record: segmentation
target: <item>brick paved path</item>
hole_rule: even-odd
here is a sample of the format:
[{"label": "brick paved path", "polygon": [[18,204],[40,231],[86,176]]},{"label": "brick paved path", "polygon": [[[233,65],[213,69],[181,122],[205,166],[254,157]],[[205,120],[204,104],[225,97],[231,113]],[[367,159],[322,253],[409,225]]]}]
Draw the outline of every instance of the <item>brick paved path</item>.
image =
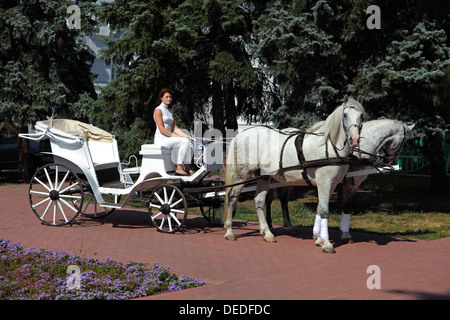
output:
[{"label": "brick paved path", "polygon": [[[330,238],[335,241],[336,254],[325,254],[313,245],[311,228],[299,228],[300,234],[296,237],[288,235],[283,228],[276,228],[278,242],[274,244],[265,243],[259,235],[257,222],[235,222],[234,229],[239,241],[225,241],[222,228],[210,226],[202,217],[189,217],[185,228],[174,234],[163,234],[156,231],[144,211],[120,209],[106,218],[95,220],[78,216],[73,226],[53,227],[42,225],[29,207],[26,185],[0,186],[0,238],[19,242],[26,247],[39,247],[102,259],[108,257],[123,262],[133,261],[152,264],[157,262],[170,267],[171,272],[189,275],[207,282],[207,286],[148,297],[144,299],[185,300],[202,300],[215,299],[232,300],[353,299],[450,299],[450,238],[432,241],[416,241],[362,233],[353,233],[355,243],[344,245],[338,239],[338,232],[330,231]],[[381,289],[368,290],[366,283],[369,276],[366,269],[371,265],[379,265],[381,273]]]}]

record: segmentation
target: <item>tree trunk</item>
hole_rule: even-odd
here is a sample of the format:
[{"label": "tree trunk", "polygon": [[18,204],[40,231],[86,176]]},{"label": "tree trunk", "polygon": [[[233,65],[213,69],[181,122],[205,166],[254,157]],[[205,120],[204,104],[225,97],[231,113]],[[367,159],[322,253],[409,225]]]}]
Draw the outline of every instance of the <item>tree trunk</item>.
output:
[{"label": "tree trunk", "polygon": [[[32,164],[30,152],[30,145],[28,139],[23,139],[18,137],[17,142],[19,151],[18,168],[18,179],[24,181],[28,182],[31,178],[33,173],[32,170]],[[5,127],[9,133],[17,135],[21,133],[28,133],[27,127],[18,127],[13,123],[9,121],[5,121]]]},{"label": "tree trunk", "polygon": [[216,81],[217,80],[212,80],[212,110],[213,122],[214,128],[220,130],[220,131],[224,137],[225,135],[224,107],[222,101],[222,93],[221,84]]},{"label": "tree trunk", "polygon": [[225,84],[224,97],[225,114],[226,120],[226,125],[228,129],[231,129],[236,130],[238,127],[236,109],[235,96],[234,92],[233,85],[234,84],[230,83],[226,85]]},{"label": "tree trunk", "polygon": [[[26,182],[29,182],[33,174],[33,170],[32,169],[33,167],[31,159],[30,148],[30,144],[28,139],[18,138],[19,156],[18,176],[19,180],[22,180]],[[24,133],[26,133],[29,131],[25,130],[20,130]]]}]

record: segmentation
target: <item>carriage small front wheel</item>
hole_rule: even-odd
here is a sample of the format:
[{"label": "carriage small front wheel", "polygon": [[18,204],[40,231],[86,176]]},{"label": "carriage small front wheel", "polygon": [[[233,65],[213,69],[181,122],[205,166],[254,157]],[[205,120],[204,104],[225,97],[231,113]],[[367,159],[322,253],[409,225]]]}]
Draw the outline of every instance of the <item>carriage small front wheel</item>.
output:
[{"label": "carriage small front wheel", "polygon": [[31,180],[29,188],[29,199],[31,207],[36,216],[46,225],[59,226],[70,224],[78,215],[83,205],[84,195],[81,181],[77,174],[66,167],[62,165],[52,163],[44,166],[38,169]]},{"label": "carriage small front wheel", "polygon": [[186,198],[183,192],[176,186],[167,184],[158,187],[151,193],[149,204],[149,211],[151,220],[153,224],[159,231],[167,233],[173,233],[181,228],[187,216],[188,208]]}]

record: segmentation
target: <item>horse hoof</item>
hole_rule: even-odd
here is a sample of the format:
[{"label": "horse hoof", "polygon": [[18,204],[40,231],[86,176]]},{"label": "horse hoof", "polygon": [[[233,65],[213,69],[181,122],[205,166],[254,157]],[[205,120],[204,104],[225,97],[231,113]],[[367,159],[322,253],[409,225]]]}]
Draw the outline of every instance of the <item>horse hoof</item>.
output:
[{"label": "horse hoof", "polygon": [[325,240],[323,245],[322,247],[322,251],[325,253],[336,253],[336,252],[333,246],[330,242],[329,240]]},{"label": "horse hoof", "polygon": [[273,236],[267,236],[269,237],[265,237],[264,240],[267,242],[272,243],[276,243],[277,241],[277,239]]},{"label": "horse hoof", "polygon": [[348,232],[341,234],[341,241],[343,241],[345,243],[352,243],[355,241],[353,241],[351,236]]},{"label": "horse hoof", "polygon": [[225,236],[226,241],[227,240],[236,241],[237,240],[236,236],[232,235],[230,236]]},{"label": "horse hoof", "polygon": [[322,246],[322,252],[327,253],[336,253],[336,252],[333,246],[329,247],[331,246]]},{"label": "horse hoof", "polygon": [[315,240],[315,245],[317,246],[321,246],[319,247],[323,246],[323,242],[320,237],[319,235],[313,235],[313,240]]}]

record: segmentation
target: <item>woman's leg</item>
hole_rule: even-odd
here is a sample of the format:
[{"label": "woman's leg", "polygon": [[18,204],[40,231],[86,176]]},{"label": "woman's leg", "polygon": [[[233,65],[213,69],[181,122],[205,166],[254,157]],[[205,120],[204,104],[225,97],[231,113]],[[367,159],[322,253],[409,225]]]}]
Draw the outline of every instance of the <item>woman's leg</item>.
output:
[{"label": "woman's leg", "polygon": [[192,148],[191,140],[185,137],[183,142],[182,142],[178,151],[178,159],[177,163],[184,163],[184,171],[189,174],[193,174],[193,172],[190,168],[191,161],[192,157],[192,152],[193,146]]},{"label": "woman's leg", "polygon": [[[176,137],[168,137],[162,141],[160,145],[173,149],[171,150],[177,149],[178,151],[176,158],[176,163],[177,167],[175,172],[181,174],[186,174],[189,169],[188,167],[185,172],[183,168],[183,163],[187,163],[185,159],[189,158],[189,163],[190,165],[191,154],[190,141],[188,138]],[[172,161],[174,158],[172,155]]]}]

